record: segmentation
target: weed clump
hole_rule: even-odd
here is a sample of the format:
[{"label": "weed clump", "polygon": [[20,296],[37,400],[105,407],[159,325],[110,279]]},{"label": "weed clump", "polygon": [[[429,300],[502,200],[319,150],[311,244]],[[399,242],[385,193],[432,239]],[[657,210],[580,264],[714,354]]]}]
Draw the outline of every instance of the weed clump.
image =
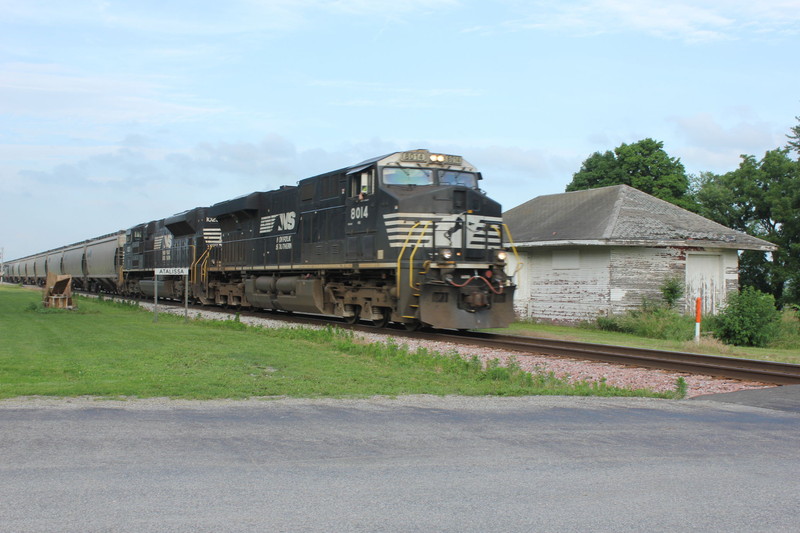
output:
[{"label": "weed clump", "polygon": [[728,344],[747,346],[764,347],[779,334],[780,327],[781,313],[776,309],[774,297],[750,287],[745,287],[740,293],[731,295],[724,309],[711,320],[711,327],[716,337]]},{"label": "weed clump", "polygon": [[623,315],[601,316],[596,319],[596,325],[598,329],[631,334],[644,337],[667,340],[686,341],[692,339],[694,332],[694,320],[690,317],[682,315],[671,309],[663,307],[652,307],[644,306],[640,309],[630,311]]}]

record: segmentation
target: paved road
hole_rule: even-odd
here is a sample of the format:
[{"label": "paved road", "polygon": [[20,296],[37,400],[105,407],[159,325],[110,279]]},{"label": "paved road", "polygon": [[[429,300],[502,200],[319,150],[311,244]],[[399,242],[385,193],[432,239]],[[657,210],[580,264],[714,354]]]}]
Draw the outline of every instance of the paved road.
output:
[{"label": "paved road", "polygon": [[412,397],[393,400],[333,401],[265,401],[209,403],[145,401],[129,402],[64,401],[0,402],[0,532],[397,531],[704,531],[796,531],[800,518],[800,413],[717,402],[570,398],[476,399]]}]

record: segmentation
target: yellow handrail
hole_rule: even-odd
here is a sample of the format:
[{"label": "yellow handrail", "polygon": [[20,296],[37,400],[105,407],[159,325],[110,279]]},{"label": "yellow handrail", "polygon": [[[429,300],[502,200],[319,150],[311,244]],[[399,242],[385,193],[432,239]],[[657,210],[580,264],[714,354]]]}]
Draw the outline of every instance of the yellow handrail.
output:
[{"label": "yellow handrail", "polygon": [[190,280],[192,284],[195,284],[197,279],[197,265],[199,262],[201,258],[199,258],[195,257],[192,262],[190,268]]},{"label": "yellow handrail", "polygon": [[[511,275],[515,275],[519,272],[523,265],[519,259],[519,255],[513,240],[513,238],[507,224],[503,223],[502,225],[505,230],[508,237],[508,240],[514,254],[516,261],[517,265],[513,274]],[[501,242],[502,244],[502,237]]]},{"label": "yellow handrail", "polygon": [[491,225],[491,226],[497,233],[500,239],[502,245],[502,231],[500,227],[496,225]]},{"label": "yellow handrail", "polygon": [[419,248],[423,238],[424,237],[428,227],[432,223],[429,221],[427,221],[421,232],[419,237],[410,256],[409,261],[409,284],[410,288],[414,289],[416,288],[413,282],[414,274],[413,267],[413,263],[414,257],[416,253]]},{"label": "yellow handrail", "polygon": [[208,266],[210,258],[210,252],[214,246],[209,245],[207,251],[204,255],[204,257],[202,262],[201,281],[205,283],[208,279]]},{"label": "yellow handrail", "polygon": [[[193,284],[197,282],[197,268],[200,263],[204,261],[204,267],[207,263],[208,257],[210,253],[212,247],[210,244],[201,256],[194,261],[191,266],[191,272],[192,278],[191,280]],[[207,268],[201,267],[201,281],[205,281],[207,274]]]},{"label": "yellow handrail", "polygon": [[195,277],[194,272],[194,268],[196,261],[196,245],[193,244],[188,246],[192,249],[192,261],[190,265],[189,276],[190,274],[190,283],[194,284]]},{"label": "yellow handrail", "polygon": [[396,276],[396,297],[400,297],[401,273],[401,262],[406,248],[414,230],[422,223],[418,222],[412,226],[409,231],[398,255],[397,263]]}]

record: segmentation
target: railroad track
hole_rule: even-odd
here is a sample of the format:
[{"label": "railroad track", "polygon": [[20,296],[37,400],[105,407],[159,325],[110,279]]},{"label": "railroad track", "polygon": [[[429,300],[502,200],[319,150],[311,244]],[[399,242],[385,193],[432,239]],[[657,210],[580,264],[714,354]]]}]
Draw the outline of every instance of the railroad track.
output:
[{"label": "railroad track", "polygon": [[[400,338],[421,338],[427,340],[477,345],[529,354],[548,355],[672,371],[780,385],[800,384],[800,365],[785,363],[690,353],[638,348],[553,339],[478,332],[466,332],[423,330],[412,332],[392,327],[380,329],[362,324],[349,325],[335,319],[276,312],[261,312],[239,311],[214,307],[210,310],[234,314],[238,312],[243,316],[265,317],[314,325],[335,325],[342,328],[358,331],[381,332]],[[159,306],[184,307],[176,302],[159,302]],[[189,306],[194,309],[210,309],[197,306]]]},{"label": "railroad track", "polygon": [[[343,323],[335,323],[339,327],[368,332],[381,331],[396,337],[411,338],[484,346],[491,348],[541,355],[548,355],[672,371],[780,385],[800,384],[800,365],[785,363],[681,352],[589,343],[542,338],[479,332],[465,332],[426,330],[409,332],[401,328],[385,328],[381,329],[361,324],[350,325]],[[304,317],[279,313],[270,317],[304,322],[310,324],[330,324],[331,320],[314,317]],[[253,316],[265,316],[257,313]]]},{"label": "railroad track", "polygon": [[526,337],[468,332],[465,336],[475,343],[479,343],[486,346],[530,353],[545,354],[580,359],[666,370],[782,385],[791,384],[800,384],[800,365],[785,363],[690,353],[638,348],[531,337]]}]

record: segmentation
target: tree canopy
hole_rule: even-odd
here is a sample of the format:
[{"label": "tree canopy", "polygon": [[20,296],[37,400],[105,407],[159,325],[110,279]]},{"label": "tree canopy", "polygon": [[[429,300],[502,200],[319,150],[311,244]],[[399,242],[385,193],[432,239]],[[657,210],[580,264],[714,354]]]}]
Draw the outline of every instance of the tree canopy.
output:
[{"label": "tree canopy", "polygon": [[800,156],[800,116],[794,117],[798,122],[798,124],[791,128],[791,133],[786,136],[790,140],[787,144],[787,148],[794,151]]},{"label": "tree canopy", "polygon": [[740,285],[751,286],[773,295],[779,304],[800,303],[800,160],[793,160],[790,156],[790,148],[769,150],[760,161],[750,155],[743,156],[738,169],[722,175],[704,173],[697,183],[695,196],[698,203],[700,214],[727,226],[764,239],[778,245],[778,250],[770,254],[756,251],[743,251],[740,260]]},{"label": "tree canopy", "polygon": [[566,187],[566,192],[616,185],[625,184],[664,200],[688,209],[696,209],[689,193],[689,180],[684,167],[678,158],[671,157],[664,151],[662,142],[647,138],[634,143],[621,145],[612,151],[596,152],[584,161],[579,171],[573,175],[573,181]]}]

